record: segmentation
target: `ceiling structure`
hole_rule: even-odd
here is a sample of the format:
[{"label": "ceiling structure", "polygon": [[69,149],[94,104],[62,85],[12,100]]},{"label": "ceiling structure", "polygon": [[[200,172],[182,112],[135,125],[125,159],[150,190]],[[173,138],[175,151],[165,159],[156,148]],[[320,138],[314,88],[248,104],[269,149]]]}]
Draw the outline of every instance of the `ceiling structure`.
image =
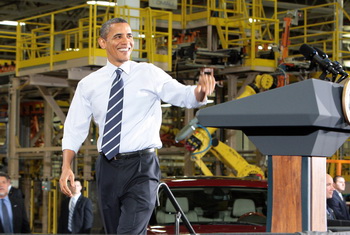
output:
[{"label": "ceiling structure", "polygon": [[[2,0],[0,4],[0,21],[5,20],[17,20],[33,16],[50,12],[70,7],[82,4],[87,1],[81,0],[24,0]],[[67,20],[73,20],[68,17],[67,15]]]},{"label": "ceiling structure", "polygon": [[[14,21],[30,17],[63,9],[79,5],[86,3],[86,0],[1,0],[0,5],[0,21],[7,20]],[[288,0],[278,0],[278,11],[292,10],[309,6],[333,2],[332,0],[296,0],[292,1]],[[76,24],[81,17],[86,13],[82,12],[80,8],[75,11],[70,11],[59,19],[55,19],[60,21],[58,25],[64,29]],[[335,14],[331,8],[327,13],[327,8],[325,12],[315,14],[315,18],[317,17],[322,20],[329,15]],[[0,52],[0,60],[15,60],[13,53],[4,53]],[[0,31],[11,32],[15,32],[17,27],[10,26],[0,25]],[[350,11],[350,1],[338,0],[348,12]],[[272,7],[273,1],[263,1],[263,4],[267,7]],[[141,0],[141,7],[148,7],[148,0]],[[8,44],[5,38],[0,38],[0,45],[4,45]],[[193,1],[193,4],[198,4],[203,0]]]},{"label": "ceiling structure", "polygon": [[[87,1],[85,0],[2,0],[0,3],[0,21],[5,20],[17,20],[40,14],[42,14],[62,9],[83,4]],[[336,1],[328,0],[293,0],[295,1],[287,0],[278,0],[278,6],[279,10],[290,10],[309,6],[318,5],[325,3],[330,3]],[[344,1],[344,9],[350,9],[350,1]],[[141,1],[141,6],[148,6],[148,1],[145,0]],[[268,6],[274,3],[270,1],[263,1],[263,4]],[[68,16],[67,16],[66,20],[75,20]],[[342,2],[342,0],[337,2]]]}]

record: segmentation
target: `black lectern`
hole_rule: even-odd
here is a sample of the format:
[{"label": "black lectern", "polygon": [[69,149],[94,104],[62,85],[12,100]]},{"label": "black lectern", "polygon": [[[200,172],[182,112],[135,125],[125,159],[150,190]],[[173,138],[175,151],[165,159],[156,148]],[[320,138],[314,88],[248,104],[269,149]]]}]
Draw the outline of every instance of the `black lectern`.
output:
[{"label": "black lectern", "polygon": [[269,155],[269,167],[268,178],[269,182],[268,221],[268,232],[291,233],[305,231],[327,231],[325,206],[326,202],[325,188],[326,157],[331,156],[346,140],[350,134],[350,127],[345,121],[342,109],[342,96],[343,86],[335,83],[314,79],[307,80],[237,100],[232,101],[199,110],[197,116],[200,124],[209,127],[226,128],[242,130],[263,154]]}]

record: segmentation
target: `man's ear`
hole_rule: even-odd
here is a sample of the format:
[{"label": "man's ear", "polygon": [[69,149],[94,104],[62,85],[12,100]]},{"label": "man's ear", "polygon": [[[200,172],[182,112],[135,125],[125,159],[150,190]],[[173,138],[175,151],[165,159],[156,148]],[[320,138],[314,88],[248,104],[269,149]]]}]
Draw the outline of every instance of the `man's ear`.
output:
[{"label": "man's ear", "polygon": [[105,39],[104,39],[101,37],[99,37],[98,40],[98,42],[101,48],[104,49],[106,48],[106,43]]}]

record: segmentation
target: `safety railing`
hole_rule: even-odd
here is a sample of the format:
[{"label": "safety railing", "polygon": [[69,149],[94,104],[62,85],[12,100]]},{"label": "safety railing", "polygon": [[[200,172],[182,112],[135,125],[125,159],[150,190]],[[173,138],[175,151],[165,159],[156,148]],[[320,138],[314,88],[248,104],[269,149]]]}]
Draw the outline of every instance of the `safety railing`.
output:
[{"label": "safety railing", "polygon": [[[78,6],[20,20],[17,29],[16,73],[19,75],[24,74],[26,69],[31,68],[38,68],[41,73],[40,66],[46,66],[45,70],[53,70],[65,68],[92,65],[100,65],[105,64],[105,60],[99,60],[99,57],[107,57],[104,49],[99,48],[97,41],[102,23],[111,18],[116,17],[121,17],[127,20],[131,26],[134,34],[135,47],[132,56],[132,60],[142,60],[154,63],[166,70],[171,70],[172,45],[164,42],[171,42],[172,36],[172,12],[155,10],[148,8],[143,9],[124,6],[117,6],[113,7],[86,4]],[[68,22],[61,22],[63,17],[80,9],[82,17],[70,26]],[[157,26],[160,22],[165,22],[162,28],[167,30],[159,30]],[[82,59],[86,59],[86,61],[81,62]]]},{"label": "safety railing", "polygon": [[[16,54],[16,32],[7,31],[3,30],[0,30],[0,41],[3,41],[7,43],[1,43],[0,46],[0,53],[4,53],[4,55],[6,55],[10,58],[15,56]],[[0,60],[0,74],[5,73],[11,72],[15,71],[15,66],[14,61],[8,60],[4,59],[6,60]]]},{"label": "safety railing", "polygon": [[[298,20],[298,25],[292,25],[289,32],[290,36],[289,54],[291,55],[296,54],[302,44],[308,44],[324,51],[332,60],[339,61],[350,58],[349,42],[350,36],[350,24],[345,22],[350,22],[350,16],[338,2],[312,6],[298,9],[298,15],[302,20]],[[287,10],[278,13],[280,19],[287,14]],[[322,20],[314,20],[322,18]]]},{"label": "safety railing", "polygon": [[[194,235],[196,234],[191,224],[180,206],[175,197],[166,183],[160,181],[157,192],[161,188],[163,188],[167,196],[174,207],[176,211],[176,213],[174,217],[175,227],[174,235],[175,234],[177,235],[180,234],[180,220],[182,220],[189,233]],[[159,198],[157,197],[158,206],[160,204],[159,202]],[[159,192],[157,195],[159,196]]]},{"label": "safety railing", "polygon": [[[39,72],[83,65],[101,65],[106,62],[99,57],[106,57],[105,51],[99,48],[97,41],[101,24],[108,19],[119,16],[128,20],[134,32],[135,47],[132,60],[147,61],[153,63],[167,71],[172,70],[172,30],[173,22],[180,22],[183,30],[192,23],[203,20],[208,24],[216,27],[222,48],[237,48],[242,49],[245,65],[254,67],[262,64],[269,67],[277,67],[276,59],[260,61],[261,55],[269,51],[271,47],[279,44],[280,25],[283,17],[287,12],[277,12],[277,0],[254,0],[249,2],[242,0],[206,0],[199,4],[190,0],[181,0],[176,15],[169,11],[162,11],[149,8],[134,8],[126,6],[114,6],[82,5],[33,17],[20,20],[21,25],[17,25],[16,42],[16,71],[18,75],[24,75],[27,68],[39,68],[44,65],[49,66]],[[298,9],[303,18],[296,26],[292,25],[289,32],[290,36],[289,54],[293,55],[300,46],[305,43],[318,47],[324,51],[337,61],[350,58],[349,45],[349,33],[342,24],[350,20],[349,14],[337,3],[330,3]],[[82,16],[72,27],[66,27],[67,22],[61,23],[60,19],[78,9],[82,12]],[[314,12],[329,12],[336,13],[332,19],[327,19],[314,23]],[[265,16],[265,5],[268,1],[274,12],[273,16]],[[13,46],[9,50],[14,50]],[[82,62],[83,57],[86,61]]]},{"label": "safety railing", "polygon": [[[350,164],[350,160],[343,160],[331,159],[327,159],[327,163],[332,164],[332,162],[335,166],[335,169],[331,169],[330,168],[329,173],[334,176],[337,175],[343,175],[347,178],[350,179],[350,174],[349,176],[348,171],[346,172],[343,171],[343,168],[345,164],[349,169]],[[344,174],[345,173],[347,174]]]},{"label": "safety railing", "polygon": [[255,70],[259,66],[270,67],[273,71],[277,65],[277,59],[272,58],[264,59],[262,55],[266,55],[271,49],[271,45],[278,45],[279,41],[279,21],[277,18],[277,0],[266,0],[264,1],[271,2],[275,13],[273,17],[267,17],[265,13],[265,9],[263,5],[263,0],[254,0],[249,2],[242,0],[209,0],[203,1],[199,4],[189,0],[184,0],[180,2],[181,11],[181,15],[174,14],[174,20],[180,21],[183,29],[187,28],[194,22],[205,21],[208,25],[212,25],[216,27],[220,42],[223,49],[234,48],[243,51],[243,62],[242,66],[250,67]]},{"label": "safety railing", "polygon": [[7,44],[5,45],[0,45],[0,52],[3,52],[8,53],[11,55],[15,55],[16,51],[16,32],[13,32],[0,30],[0,39],[6,39]]}]

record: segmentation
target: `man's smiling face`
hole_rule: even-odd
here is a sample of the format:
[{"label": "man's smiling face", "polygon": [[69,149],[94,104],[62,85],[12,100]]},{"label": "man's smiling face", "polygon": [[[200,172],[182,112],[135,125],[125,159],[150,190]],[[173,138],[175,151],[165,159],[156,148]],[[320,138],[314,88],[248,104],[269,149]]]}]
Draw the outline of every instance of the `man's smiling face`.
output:
[{"label": "man's smiling face", "polygon": [[119,67],[125,62],[129,60],[132,51],[134,46],[134,42],[131,29],[128,23],[115,23],[110,26],[109,31],[106,38],[99,38],[99,43],[102,49],[106,49],[107,53],[108,60],[113,64]]},{"label": "man's smiling face", "polygon": [[1,176],[0,179],[0,198],[2,198],[6,197],[7,193],[8,195],[8,190],[10,183],[10,181],[5,177]]}]

